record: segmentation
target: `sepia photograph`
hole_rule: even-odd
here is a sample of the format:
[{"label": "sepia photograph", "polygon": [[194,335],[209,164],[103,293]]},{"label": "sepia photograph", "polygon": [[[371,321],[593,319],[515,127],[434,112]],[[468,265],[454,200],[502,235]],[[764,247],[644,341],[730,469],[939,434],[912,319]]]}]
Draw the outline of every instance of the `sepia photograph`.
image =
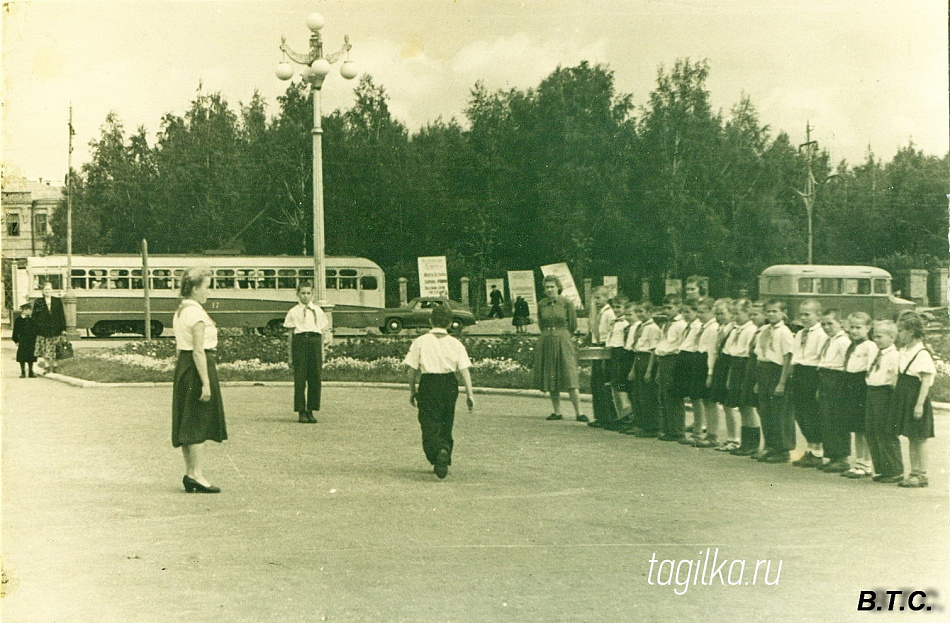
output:
[{"label": "sepia photograph", "polygon": [[224,621],[415,623],[946,621],[950,615],[950,74],[947,2],[862,0],[24,0],[3,2],[0,131],[0,618],[8,623]]}]

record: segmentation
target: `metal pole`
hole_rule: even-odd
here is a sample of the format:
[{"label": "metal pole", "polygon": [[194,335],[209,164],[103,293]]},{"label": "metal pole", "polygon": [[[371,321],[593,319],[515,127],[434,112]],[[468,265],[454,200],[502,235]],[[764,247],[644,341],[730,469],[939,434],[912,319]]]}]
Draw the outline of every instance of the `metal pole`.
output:
[{"label": "metal pole", "polygon": [[328,305],[326,293],[325,260],[324,208],[323,201],[322,154],[322,120],[320,100],[321,89],[316,85],[312,90],[314,115],[314,126],[312,131],[313,141],[313,229],[314,246],[313,250],[314,262],[314,291],[318,305],[322,308]]},{"label": "metal pole", "polygon": [[78,333],[76,328],[77,320],[77,301],[71,286],[72,272],[72,202],[73,195],[72,186],[72,172],[71,161],[73,149],[72,140],[74,133],[72,121],[72,106],[70,102],[69,115],[68,136],[67,191],[67,230],[66,234],[67,252],[67,262],[65,278],[63,301],[64,313],[66,320],[66,334],[71,338],[78,338]]},{"label": "metal pole", "polygon": [[152,340],[151,329],[150,287],[150,283],[148,264],[148,244],[146,239],[142,239],[142,267],[144,298],[145,320],[145,340]]}]

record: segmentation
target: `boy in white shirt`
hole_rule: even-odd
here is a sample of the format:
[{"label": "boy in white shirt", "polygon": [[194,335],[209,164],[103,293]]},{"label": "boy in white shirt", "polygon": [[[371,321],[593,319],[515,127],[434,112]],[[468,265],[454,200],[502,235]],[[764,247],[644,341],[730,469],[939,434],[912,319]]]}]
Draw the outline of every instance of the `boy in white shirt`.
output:
[{"label": "boy in white shirt", "polygon": [[322,380],[322,368],[325,347],[330,343],[330,332],[329,321],[323,310],[312,301],[313,291],[312,282],[303,279],[298,282],[297,295],[299,303],[288,311],[283,326],[288,329],[288,364],[294,372],[294,409],[298,414],[298,422],[303,423],[317,423],[312,411],[320,411]]},{"label": "boy in white shirt", "polygon": [[904,469],[898,432],[900,423],[894,403],[894,388],[898,380],[900,354],[894,343],[897,333],[897,325],[892,321],[886,320],[873,323],[873,340],[877,344],[879,351],[867,374],[866,431],[868,445],[874,470],[878,474],[873,477],[874,482],[889,483],[902,482]]},{"label": "boy in white shirt", "polygon": [[470,412],[474,406],[473,388],[469,369],[472,363],[463,344],[446,330],[452,324],[452,313],[446,305],[438,305],[433,308],[430,320],[433,329],[413,341],[404,362],[408,367],[408,381],[410,392],[410,404],[418,408],[418,418],[422,433],[422,444],[426,458],[434,467],[435,474],[441,479],[446,478],[454,444],[452,434],[459,379],[465,384],[467,405]]}]

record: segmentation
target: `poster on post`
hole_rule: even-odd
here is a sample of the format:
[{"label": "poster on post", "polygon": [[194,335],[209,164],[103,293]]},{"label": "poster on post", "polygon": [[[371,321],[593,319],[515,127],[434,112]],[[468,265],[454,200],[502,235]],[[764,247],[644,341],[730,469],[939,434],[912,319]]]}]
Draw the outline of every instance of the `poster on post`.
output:
[{"label": "poster on post", "polygon": [[507,271],[509,296],[511,301],[515,301],[519,296],[525,299],[528,305],[530,316],[535,319],[537,318],[537,298],[533,271],[529,270],[521,271]]},{"label": "poster on post", "polygon": [[448,298],[448,281],[446,256],[428,256],[426,257],[418,257],[418,264],[420,291],[420,296],[425,297],[441,297]]},{"label": "poster on post", "polygon": [[540,267],[543,275],[546,277],[552,275],[559,278],[561,282],[563,290],[561,294],[566,298],[572,301],[577,309],[583,308],[583,303],[578,291],[572,275],[567,264],[563,262],[554,264],[546,265]]}]

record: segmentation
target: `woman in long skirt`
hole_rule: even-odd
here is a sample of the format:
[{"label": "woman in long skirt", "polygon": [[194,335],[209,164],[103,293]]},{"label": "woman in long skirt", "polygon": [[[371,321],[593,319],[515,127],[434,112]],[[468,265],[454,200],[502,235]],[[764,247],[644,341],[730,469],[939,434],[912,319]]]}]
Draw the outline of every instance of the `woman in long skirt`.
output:
[{"label": "woman in long skirt", "polygon": [[560,412],[560,392],[568,392],[577,421],[587,422],[588,418],[580,413],[578,364],[576,350],[572,337],[577,325],[576,313],[572,302],[560,295],[562,288],[559,278],[549,275],[542,283],[546,297],[538,303],[538,322],[541,332],[536,346],[533,373],[534,387],[549,394],[553,412],[545,419],[552,420],[564,419]]},{"label": "woman in long skirt", "polygon": [[173,321],[178,357],[174,376],[173,395],[172,445],[182,449],[186,470],[183,482],[186,492],[217,493],[221,490],[209,482],[203,475],[199,458],[199,446],[207,440],[221,442],[227,439],[224,411],[216,369],[214,351],[217,345],[217,328],[202,306],[207,301],[212,273],[209,269],[191,268],[182,277],[181,294],[182,300]]}]

